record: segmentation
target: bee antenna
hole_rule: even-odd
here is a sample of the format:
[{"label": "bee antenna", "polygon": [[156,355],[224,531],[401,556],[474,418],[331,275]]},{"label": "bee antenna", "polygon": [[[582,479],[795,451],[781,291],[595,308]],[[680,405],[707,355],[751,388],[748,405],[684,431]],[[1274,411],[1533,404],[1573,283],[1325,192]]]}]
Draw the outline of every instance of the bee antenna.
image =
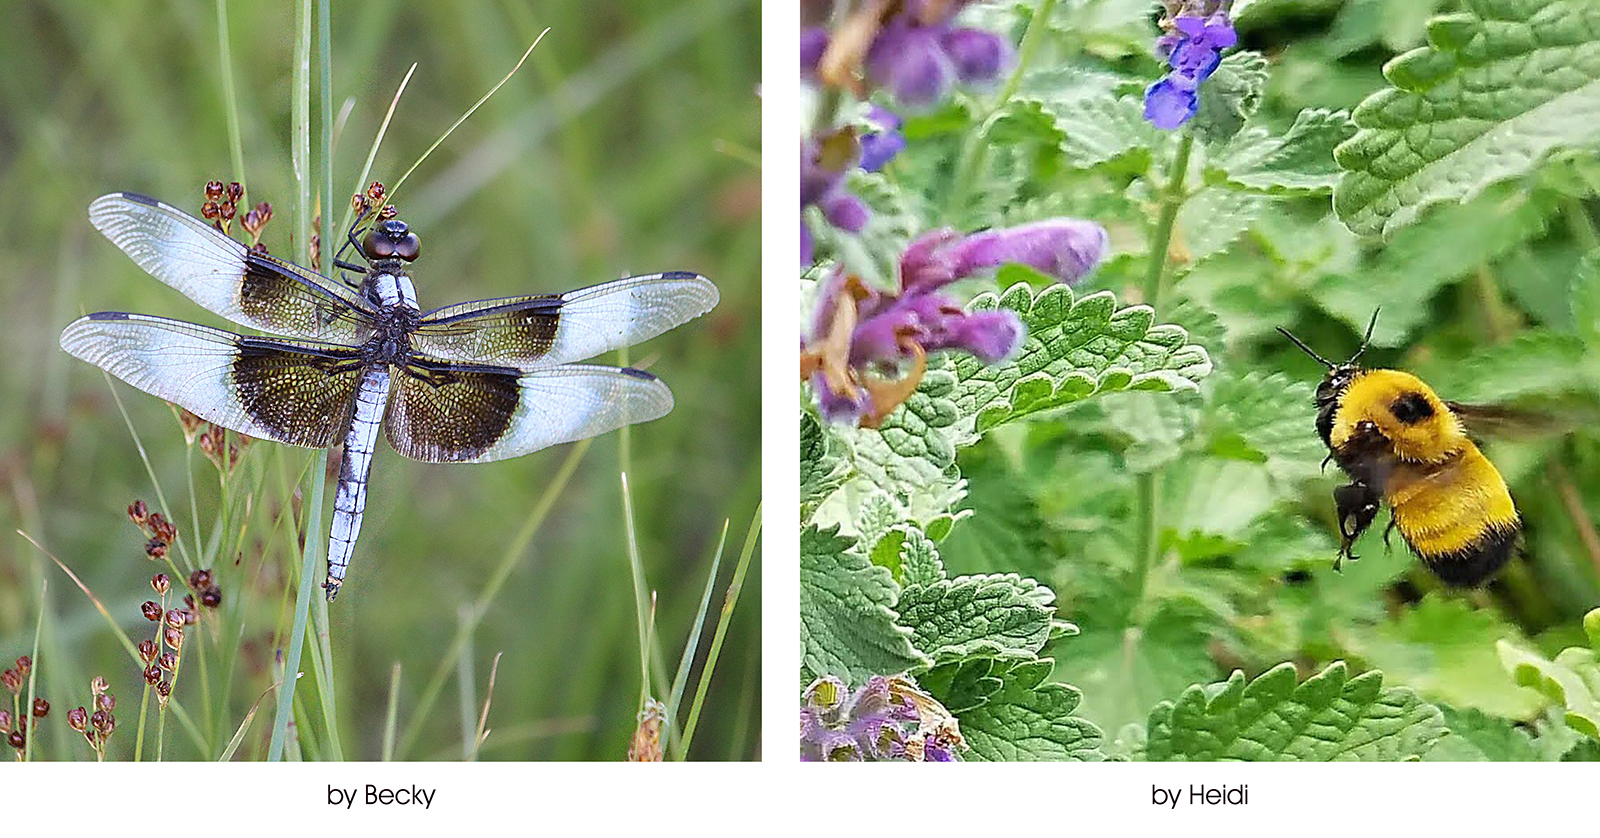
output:
[{"label": "bee antenna", "polygon": [[1277,331],[1282,334],[1299,348],[1329,369],[1333,369],[1336,365],[1323,358],[1302,341],[1295,336],[1286,329],[1278,326]]},{"label": "bee antenna", "polygon": [[1356,352],[1347,363],[1352,364],[1365,352],[1369,345],[1381,307],[1375,309],[1364,336],[1362,343]]}]

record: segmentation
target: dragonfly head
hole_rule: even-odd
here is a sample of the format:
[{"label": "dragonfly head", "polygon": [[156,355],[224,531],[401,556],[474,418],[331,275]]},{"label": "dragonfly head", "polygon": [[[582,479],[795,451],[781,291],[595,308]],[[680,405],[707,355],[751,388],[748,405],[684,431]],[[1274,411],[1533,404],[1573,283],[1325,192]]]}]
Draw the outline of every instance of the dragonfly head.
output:
[{"label": "dragonfly head", "polygon": [[419,254],[420,244],[418,237],[412,233],[404,222],[397,219],[389,219],[377,223],[368,232],[362,243],[363,254],[371,262],[396,258],[406,262],[414,261]]}]

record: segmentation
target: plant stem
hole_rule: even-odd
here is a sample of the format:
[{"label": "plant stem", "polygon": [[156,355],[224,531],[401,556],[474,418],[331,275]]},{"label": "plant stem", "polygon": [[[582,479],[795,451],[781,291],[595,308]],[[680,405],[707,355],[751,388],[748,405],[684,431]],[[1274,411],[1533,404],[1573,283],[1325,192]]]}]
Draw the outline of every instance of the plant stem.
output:
[{"label": "plant stem", "polygon": [[1155,307],[1160,299],[1176,215],[1184,202],[1184,183],[1194,142],[1194,134],[1186,133],[1182,138],[1178,151],[1168,175],[1161,199],[1160,213],[1155,231],[1151,239],[1149,261],[1143,285],[1143,303]]},{"label": "plant stem", "polygon": [[1040,23],[1051,16],[1056,0],[1042,0],[1030,20],[1019,45],[1017,64],[994,100],[975,121],[981,127],[969,134],[963,146],[955,179],[945,210],[945,216],[950,219],[959,218],[961,209],[969,199],[986,155],[988,144],[985,140],[991,122],[1019,88],[1026,69],[1036,54],[1044,32],[1048,27]]}]

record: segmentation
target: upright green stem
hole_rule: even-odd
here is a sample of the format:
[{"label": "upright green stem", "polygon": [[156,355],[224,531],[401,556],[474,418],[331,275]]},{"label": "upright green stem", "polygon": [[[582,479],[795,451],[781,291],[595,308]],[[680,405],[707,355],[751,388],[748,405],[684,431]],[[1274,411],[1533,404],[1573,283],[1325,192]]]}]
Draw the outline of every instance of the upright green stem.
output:
[{"label": "upright green stem", "polygon": [[[1156,307],[1160,301],[1176,216],[1185,200],[1184,183],[1194,143],[1194,134],[1185,133],[1168,173],[1162,193],[1159,214],[1155,231],[1150,241],[1148,264],[1143,286],[1144,304]],[[1138,527],[1134,572],[1131,589],[1135,593],[1129,608],[1128,625],[1143,617],[1140,613],[1145,597],[1150,572],[1160,557],[1160,524],[1159,511],[1160,473],[1158,469],[1137,476]]]},{"label": "upright green stem", "polygon": [[1006,104],[1019,88],[1026,69],[1036,55],[1043,33],[1049,28],[1041,22],[1048,20],[1057,0],[1042,0],[1030,20],[1019,46],[1017,62],[1013,71],[991,104],[976,121],[980,127],[969,134],[963,146],[945,215],[950,218],[958,218],[959,211],[968,201],[986,156],[988,144],[985,140],[989,126],[994,117]]},{"label": "upright green stem", "polygon": [[1186,133],[1183,137],[1166,180],[1162,195],[1157,225],[1150,242],[1150,255],[1143,287],[1143,303],[1155,307],[1160,299],[1175,220],[1185,198],[1184,183],[1194,143],[1194,134]]}]

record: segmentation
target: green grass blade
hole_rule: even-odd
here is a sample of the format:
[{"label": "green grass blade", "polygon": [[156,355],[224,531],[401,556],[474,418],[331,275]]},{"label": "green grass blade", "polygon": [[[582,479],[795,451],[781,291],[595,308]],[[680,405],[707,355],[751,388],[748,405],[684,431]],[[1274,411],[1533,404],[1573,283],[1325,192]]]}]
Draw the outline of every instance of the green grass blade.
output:
[{"label": "green grass blade", "polygon": [[399,698],[399,689],[402,669],[400,661],[395,661],[392,666],[382,743],[381,761],[388,762],[393,760],[396,741],[397,717]]},{"label": "green grass blade", "polygon": [[[396,110],[400,99],[417,68],[417,64],[413,62],[397,89],[371,146],[360,175],[357,179],[351,195],[358,194],[364,191],[376,156]],[[349,229],[354,220],[354,208],[347,203],[338,229],[342,231]]]},{"label": "green grass blade", "polygon": [[280,690],[268,758],[269,762],[283,760],[288,726],[294,715],[294,701],[301,656],[304,645],[312,591],[315,587],[317,560],[321,555],[322,533],[322,512],[325,493],[326,474],[324,470],[312,469],[309,477],[313,487],[309,503],[306,542],[302,555],[301,567],[291,639],[285,654],[283,686]]},{"label": "green grass blade", "polygon": [[683,737],[683,751],[688,753],[708,686],[716,664],[724,638],[740,593],[761,527],[761,505],[758,504],[748,531],[746,540],[732,581],[728,589],[706,664],[702,672]]},{"label": "green grass blade", "polygon": [[621,488],[627,549],[635,600],[641,669],[641,680],[638,712],[643,712],[650,688],[650,614],[654,609],[647,604],[647,599],[653,598],[653,592],[648,591],[638,547],[630,492],[626,472],[621,472]]},{"label": "green grass blade", "polygon": [[223,89],[223,95],[234,181],[247,185],[244,169],[241,129],[238,104],[234,81],[227,10],[227,0],[216,0],[220,58],[220,72]]},{"label": "green grass blade", "polygon": [[260,694],[248,711],[218,759],[219,762],[226,762],[230,761],[244,739],[260,707],[261,701],[277,687],[276,683]]},{"label": "green grass blade", "polygon": [[458,632],[467,639],[462,654],[458,656],[456,666],[462,749],[462,759],[469,759],[474,749],[475,681],[472,640],[475,634],[469,606],[463,603],[458,609]]},{"label": "green grass blade", "polygon": [[[698,647],[718,573],[730,522],[726,519],[717,545],[703,594],[689,638],[684,648],[670,691],[667,707],[668,721],[675,721],[681,700]],[[686,759],[687,755],[681,744],[681,738],[675,737],[670,743],[676,758],[680,760]]]},{"label": "green grass blade", "polygon": [[550,30],[546,27],[533,42],[510,71],[467,111],[429,147],[389,190],[391,197],[406,180],[430,155],[440,145],[468,118],[510,79],[517,71]]},{"label": "green grass blade", "polygon": [[[48,588],[48,578],[41,578],[38,614],[30,655],[31,666],[29,670],[27,697],[22,712],[30,712],[35,698],[35,684],[40,663],[39,658],[39,642],[46,610],[46,596]],[[22,758],[25,763],[31,761],[38,728],[34,727],[34,732],[26,737]]]}]

